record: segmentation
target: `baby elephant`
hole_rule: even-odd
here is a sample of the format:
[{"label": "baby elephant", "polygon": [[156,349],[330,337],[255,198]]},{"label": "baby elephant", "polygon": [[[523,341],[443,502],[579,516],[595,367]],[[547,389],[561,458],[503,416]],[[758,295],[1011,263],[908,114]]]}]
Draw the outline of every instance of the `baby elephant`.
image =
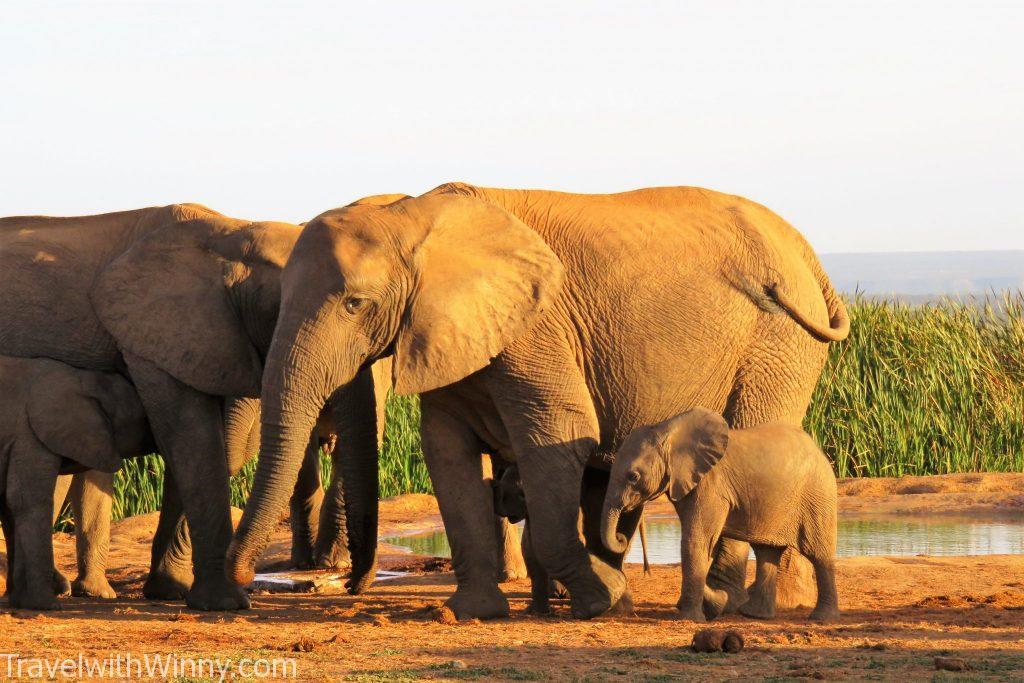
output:
[{"label": "baby elephant", "polygon": [[555,581],[551,580],[547,572],[536,557],[533,551],[525,498],[517,465],[511,464],[503,468],[498,478],[492,480],[495,515],[506,518],[512,525],[525,520],[521,544],[523,557],[531,584],[531,601],[527,611],[536,614],[546,614],[550,613],[549,597],[565,597],[565,592]]},{"label": "baby elephant", "polygon": [[117,472],[124,458],[152,451],[146,416],[133,386],[118,374],[81,370],[52,360],[0,357],[0,482],[0,504],[8,554],[8,593],[11,606],[30,609],[51,609],[56,607],[53,579],[54,562],[51,535],[55,485],[59,474],[91,470],[110,473]]},{"label": "baby elephant", "polygon": [[830,463],[808,434],[796,427],[784,425],[766,425],[731,431],[722,416],[699,407],[652,426],[638,429],[628,436],[617,453],[604,505],[601,534],[608,549],[621,553],[627,542],[617,531],[619,515],[666,492],[676,507],[682,527],[681,557],[684,572],[681,597],[677,605],[682,618],[700,622],[718,615],[726,601],[726,595],[707,586],[706,580],[714,549],[721,536],[751,543],[757,559],[757,574],[747,602],[739,608],[743,615],[769,619],[775,613],[775,582],[779,559],[787,546],[796,548],[813,563],[819,596],[810,618],[823,621],[838,619],[838,604],[834,577],[837,489]]},{"label": "baby elephant", "polygon": [[[497,479],[491,482],[493,491],[495,512],[497,516],[506,518],[513,524],[524,521],[521,547],[531,585],[531,601],[527,611],[536,614],[546,614],[550,612],[549,598],[568,598],[568,593],[562,584],[550,578],[533,551],[526,502],[518,467],[515,463],[504,467]],[[641,541],[644,572],[650,574],[645,527],[642,517],[637,527]]]}]

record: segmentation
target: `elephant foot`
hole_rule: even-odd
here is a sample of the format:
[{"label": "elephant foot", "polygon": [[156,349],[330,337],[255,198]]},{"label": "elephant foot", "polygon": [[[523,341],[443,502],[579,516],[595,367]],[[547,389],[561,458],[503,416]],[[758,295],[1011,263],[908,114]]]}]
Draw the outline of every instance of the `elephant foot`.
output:
[{"label": "elephant foot", "polygon": [[65,576],[57,568],[53,568],[52,585],[53,594],[59,597],[66,597],[72,594],[72,588],[71,584]]},{"label": "elephant foot", "polygon": [[749,547],[748,543],[735,541],[731,539],[722,538],[716,551],[716,555],[707,578],[707,585],[714,590],[726,591],[728,599],[722,611],[723,615],[737,612],[740,606],[749,601],[745,585],[748,562]]},{"label": "elephant foot", "polygon": [[589,559],[590,576],[572,581],[568,581],[570,593],[572,616],[579,619],[588,619],[602,615],[615,605],[627,590],[627,582],[623,573],[590,554]]},{"label": "elephant foot", "polygon": [[702,605],[702,610],[707,620],[712,620],[718,617],[726,610],[730,597],[727,591],[705,587],[704,595]]},{"label": "elephant foot", "polygon": [[819,606],[814,609],[809,616],[809,619],[820,622],[834,622],[839,620],[840,614],[838,609],[834,607],[825,607]]},{"label": "elephant foot", "polygon": [[61,605],[48,585],[43,590],[29,590],[13,592],[9,595],[9,603],[12,608],[23,609],[37,611],[48,611],[61,610]]},{"label": "elephant foot", "polygon": [[759,599],[752,598],[739,607],[739,613],[747,617],[757,619],[771,619],[775,617],[775,605]]},{"label": "elephant foot", "polygon": [[347,548],[333,548],[329,551],[324,553],[319,553],[316,557],[314,566],[321,569],[336,570],[349,569],[352,565],[351,556]]},{"label": "elephant foot", "polygon": [[197,579],[186,595],[186,604],[193,609],[207,611],[227,611],[249,609],[249,598],[242,587],[228,581],[225,576],[220,575],[215,578]]},{"label": "elephant foot", "polygon": [[512,567],[507,567],[498,571],[498,583],[506,583],[521,579],[527,578],[528,574],[525,567],[520,568]]},{"label": "elephant foot", "polygon": [[174,569],[167,567],[163,567],[150,573],[143,587],[143,594],[147,599],[176,601],[184,599],[193,583],[193,576],[191,568]]},{"label": "elephant foot", "polygon": [[514,553],[505,553],[504,557],[500,558],[500,567],[498,573],[498,583],[504,583],[527,578],[529,574],[525,563],[520,552]]},{"label": "elephant foot", "polygon": [[71,595],[78,597],[87,597],[111,600],[117,598],[117,594],[103,575],[94,576],[78,577],[71,585]]},{"label": "elephant foot", "polygon": [[748,591],[742,584],[713,582],[709,577],[708,584],[711,590],[717,594],[724,593],[726,600],[718,615],[725,614],[732,614],[737,613],[741,605],[745,604],[749,599]]},{"label": "elephant foot", "polygon": [[460,585],[455,592],[445,603],[458,620],[463,620],[476,618],[482,620],[506,617],[509,615],[509,604],[504,595],[496,585],[491,585],[470,587]]},{"label": "elephant foot", "polygon": [[623,617],[630,617],[635,616],[635,610],[631,592],[627,589],[616,603],[611,607],[607,613],[608,616]]},{"label": "elephant foot", "polygon": [[707,621],[702,608],[700,604],[688,606],[682,606],[677,603],[677,613],[676,618],[681,621],[688,621],[698,623],[703,623]]},{"label": "elephant foot", "polygon": [[549,602],[546,599],[542,601],[543,600],[532,599],[528,604],[525,610],[526,615],[527,614],[538,616],[545,616],[551,614],[551,610]]},{"label": "elephant foot", "polygon": [[311,545],[307,543],[299,543],[293,540],[288,568],[300,570],[308,570],[317,567],[317,561],[314,555],[314,551]]}]

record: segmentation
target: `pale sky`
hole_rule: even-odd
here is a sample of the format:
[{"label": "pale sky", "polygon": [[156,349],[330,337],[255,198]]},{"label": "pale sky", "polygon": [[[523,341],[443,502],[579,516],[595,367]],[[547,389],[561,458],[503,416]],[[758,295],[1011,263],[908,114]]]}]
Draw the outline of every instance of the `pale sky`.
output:
[{"label": "pale sky", "polygon": [[1024,249],[1024,2],[625,2],[403,2],[344,4],[256,3],[45,2],[0,0],[0,214],[75,215],[195,200],[237,217],[299,221],[369,193],[422,192],[452,179],[494,186],[608,192],[659,185],[699,185],[750,197],[785,216],[821,251]]}]

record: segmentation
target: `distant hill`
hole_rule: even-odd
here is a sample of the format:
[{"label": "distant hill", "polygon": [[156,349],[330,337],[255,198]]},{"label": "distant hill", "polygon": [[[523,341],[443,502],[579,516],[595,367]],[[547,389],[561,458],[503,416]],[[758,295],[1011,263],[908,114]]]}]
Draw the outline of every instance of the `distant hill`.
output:
[{"label": "distant hill", "polygon": [[869,296],[921,301],[939,297],[982,295],[993,291],[1024,290],[1024,251],[1002,251],[846,253],[818,255],[835,287],[841,292],[850,293],[859,291]]}]

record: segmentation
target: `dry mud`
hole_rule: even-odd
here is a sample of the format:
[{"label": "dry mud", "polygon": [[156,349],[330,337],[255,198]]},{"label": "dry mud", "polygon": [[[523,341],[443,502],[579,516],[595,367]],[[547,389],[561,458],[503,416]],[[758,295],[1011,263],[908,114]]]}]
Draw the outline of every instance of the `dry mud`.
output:
[{"label": "dry mud", "polygon": [[[235,659],[294,657],[299,680],[557,680],[820,679],[929,680],[934,677],[1005,680],[1024,679],[1024,557],[1003,555],[975,557],[840,558],[837,567],[843,617],[837,624],[817,625],[806,620],[807,610],[784,611],[772,622],[726,616],[714,624],[742,632],[747,647],[738,654],[695,654],[688,647],[698,626],[674,621],[672,608],[679,591],[679,566],[655,566],[650,577],[632,565],[628,570],[636,601],[636,616],[579,622],[569,618],[567,606],[558,605],[553,616],[541,618],[523,615],[529,590],[526,580],[505,584],[513,616],[496,621],[448,624],[435,621],[434,610],[454,587],[446,562],[433,562],[382,546],[382,567],[415,570],[407,577],[379,584],[364,595],[255,595],[251,611],[228,614],[190,612],[182,604],[147,601],[140,594],[156,515],[125,520],[116,526],[110,564],[113,583],[122,596],[112,603],[68,598],[62,611],[44,614],[0,609],[0,652],[40,657],[108,656],[111,652],[162,653]],[[880,480],[848,480],[840,483],[842,512],[904,514],[993,512],[1020,509],[1024,500],[1024,475],[957,475]],[[382,536],[438,526],[437,507],[430,496],[404,496],[381,503]],[[264,567],[276,568],[284,558],[288,541],[286,527],[281,526]],[[69,572],[73,558],[73,539],[56,535],[57,552]],[[968,667],[967,673],[936,672],[936,657]]]}]

